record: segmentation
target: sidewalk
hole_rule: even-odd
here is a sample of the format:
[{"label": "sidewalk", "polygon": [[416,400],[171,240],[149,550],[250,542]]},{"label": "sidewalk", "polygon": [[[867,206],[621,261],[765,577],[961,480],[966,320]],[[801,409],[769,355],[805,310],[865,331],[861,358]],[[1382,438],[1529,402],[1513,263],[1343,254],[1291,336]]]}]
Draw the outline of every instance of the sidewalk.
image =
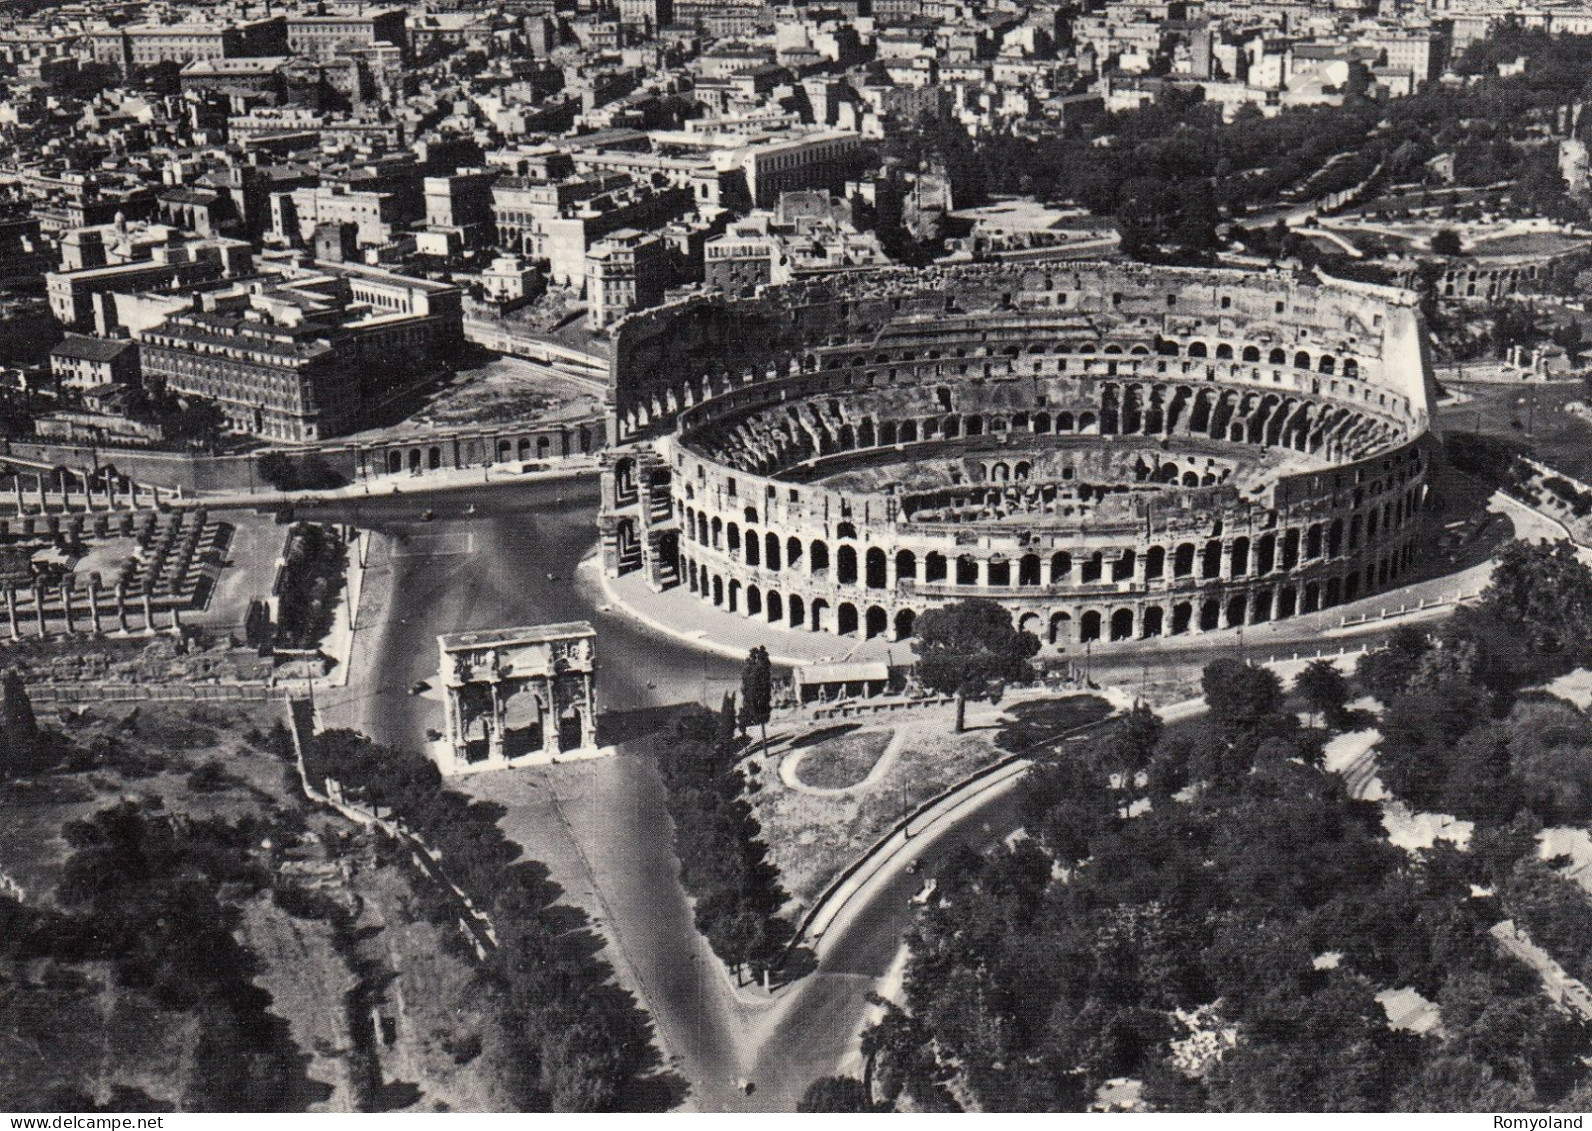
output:
[{"label": "sidewalk", "polygon": [[800,666],[819,662],[904,661],[912,657],[911,641],[891,641],[882,636],[867,641],[826,632],[799,631],[717,608],[678,586],[658,594],[650,589],[639,571],[617,578],[608,578],[597,556],[580,563],[581,585],[594,593],[599,591],[609,606],[660,634],[677,639],[693,647],[735,659],[743,659],[752,647],[767,647],[774,664]]}]

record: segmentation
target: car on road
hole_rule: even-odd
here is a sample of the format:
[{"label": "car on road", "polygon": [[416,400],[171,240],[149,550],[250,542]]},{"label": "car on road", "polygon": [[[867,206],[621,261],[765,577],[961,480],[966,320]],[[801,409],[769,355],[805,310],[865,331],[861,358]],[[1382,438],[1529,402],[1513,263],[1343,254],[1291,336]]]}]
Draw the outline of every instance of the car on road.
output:
[{"label": "car on road", "polygon": [[408,692],[412,696],[421,694],[430,688],[429,682],[423,680],[418,680],[409,687]]}]

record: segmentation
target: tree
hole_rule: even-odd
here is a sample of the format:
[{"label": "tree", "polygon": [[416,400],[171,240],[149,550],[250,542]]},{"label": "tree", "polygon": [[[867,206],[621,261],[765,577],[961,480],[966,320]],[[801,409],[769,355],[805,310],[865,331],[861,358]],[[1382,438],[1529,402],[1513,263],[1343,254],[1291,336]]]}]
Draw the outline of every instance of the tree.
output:
[{"label": "tree", "polygon": [[762,745],[766,749],[767,741],[766,725],[771,715],[772,697],[772,671],[770,657],[765,647],[757,646],[750,651],[743,667],[741,682],[740,720],[743,731],[749,724],[757,724],[762,730]]},{"label": "tree", "polygon": [[917,674],[921,683],[935,691],[956,696],[955,731],[964,731],[966,699],[987,697],[992,681],[1025,681],[1033,677],[1029,660],[1039,651],[1040,641],[1031,633],[1014,628],[1010,614],[998,603],[984,599],[970,599],[925,612],[916,623],[917,635],[912,646],[918,657]]},{"label": "tree", "polygon": [[1458,741],[1487,719],[1488,697],[1478,688],[1466,682],[1451,682],[1415,689],[1393,696],[1382,716],[1378,763],[1381,779],[1396,796],[1419,809],[1438,805]]},{"label": "tree", "polygon": [[1563,325],[1555,328],[1552,334],[1552,340],[1564,350],[1568,358],[1573,362],[1579,354],[1583,344],[1584,335],[1580,322],[1573,319]]},{"label": "tree", "polygon": [[1526,805],[1547,825],[1582,823],[1592,816],[1592,722],[1571,704],[1558,700],[1518,702],[1507,720],[1510,766],[1520,785]]},{"label": "tree", "polygon": [[1420,1075],[1401,1084],[1395,1092],[1392,1103],[1393,1110],[1403,1112],[1467,1112],[1525,1110],[1534,1109],[1535,1099],[1533,1091],[1511,1082],[1499,1079],[1488,1065],[1465,1054],[1442,1054],[1427,1062]]},{"label": "tree", "polygon": [[1533,307],[1514,302],[1505,301],[1494,304],[1488,312],[1492,325],[1492,337],[1496,356],[1503,357],[1511,346],[1528,344],[1536,331],[1536,313]]},{"label": "tree", "polygon": [[1282,703],[1281,685],[1276,675],[1266,668],[1258,667],[1236,660],[1223,658],[1213,661],[1205,666],[1202,673],[1202,692],[1213,719],[1223,731],[1252,729],[1269,716],[1277,713]]},{"label": "tree", "polygon": [[720,746],[727,747],[734,746],[737,730],[737,714],[735,694],[731,692],[726,692],[721,703],[717,741]]},{"label": "tree", "polygon": [[1432,642],[1426,632],[1414,625],[1405,625],[1396,629],[1382,648],[1364,655],[1356,666],[1356,675],[1362,690],[1386,704],[1408,687],[1421,667],[1425,657],[1432,649]]},{"label": "tree", "polygon": [[1459,236],[1453,229],[1445,228],[1435,233],[1431,239],[1430,244],[1432,251],[1438,255],[1449,256],[1458,256],[1463,254],[1463,247]]},{"label": "tree", "polygon": [[1347,681],[1334,663],[1326,660],[1318,660],[1309,664],[1295,679],[1294,690],[1302,697],[1313,712],[1321,717],[1324,725],[1332,725],[1343,717],[1345,706],[1348,700],[1349,690]]},{"label": "tree", "polygon": [[826,1076],[813,1081],[798,1100],[797,1109],[798,1113],[856,1113],[874,1111],[874,1106],[870,1101],[863,1083],[855,1078],[843,1076]]},{"label": "tree", "polygon": [[7,671],[0,681],[0,778],[5,777],[8,768],[28,770],[34,766],[38,751],[39,730],[25,685],[19,673],[13,669]]},{"label": "tree", "polygon": [[270,451],[260,457],[257,466],[260,475],[266,482],[282,491],[331,489],[345,485],[348,480],[317,452],[301,458],[293,458],[276,451]]},{"label": "tree", "polygon": [[1163,722],[1147,704],[1138,701],[1124,718],[1121,727],[1112,736],[1106,748],[1107,755],[1116,765],[1132,775],[1146,768],[1154,756],[1164,728]]},{"label": "tree", "polygon": [[298,475],[295,463],[279,451],[269,451],[260,457],[257,468],[261,477],[269,484],[279,490],[286,491],[296,489],[298,485]]},{"label": "tree", "polygon": [[1484,591],[1482,610],[1493,614],[1518,633],[1521,644],[1553,667],[1546,674],[1555,674],[1574,666],[1588,656],[1588,641],[1592,639],[1592,571],[1581,561],[1570,542],[1536,543],[1513,542],[1500,554],[1488,588]]}]

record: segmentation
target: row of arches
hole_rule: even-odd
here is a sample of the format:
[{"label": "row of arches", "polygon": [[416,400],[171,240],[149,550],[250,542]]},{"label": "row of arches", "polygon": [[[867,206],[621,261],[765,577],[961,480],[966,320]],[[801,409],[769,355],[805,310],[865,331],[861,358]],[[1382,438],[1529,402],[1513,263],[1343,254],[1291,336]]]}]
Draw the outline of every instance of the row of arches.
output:
[{"label": "row of arches", "polygon": [[[1273,586],[1251,586],[1226,594],[1208,593],[1166,603],[1151,602],[1101,607],[1090,605],[1051,611],[1019,610],[1016,623],[1047,644],[1060,648],[1075,644],[1114,643],[1256,625],[1300,615],[1307,615],[1358,599],[1398,581],[1414,562],[1414,546],[1404,545],[1355,570]],[[766,588],[715,572],[707,564],[685,557],[682,575],[690,591],[719,609],[791,628],[871,639],[883,636],[902,641],[912,637],[918,613],[909,606],[891,612],[883,604],[864,605]]]},{"label": "row of arches", "polygon": [[812,577],[823,576],[834,584],[880,590],[894,589],[900,582],[996,588],[1197,579],[1203,580],[1260,577],[1359,554],[1363,549],[1404,531],[1418,516],[1418,488],[1412,488],[1347,516],[1266,532],[1080,553],[1059,550],[1046,554],[1031,552],[1013,556],[898,549],[842,543],[832,549],[826,538],[803,539],[747,528],[682,503],[682,523],[688,538],[705,549],[723,553],[731,560],[775,574],[787,569]]},{"label": "row of arches", "polygon": [[[1273,347],[1263,353],[1261,348],[1254,344],[1237,347],[1228,342],[1219,342],[1212,347],[1202,340],[1193,340],[1182,346],[1173,339],[1158,339],[1156,352],[1163,356],[1202,359],[1210,357],[1216,360],[1237,361],[1252,364],[1266,364],[1277,367],[1288,366],[1298,370],[1317,372],[1324,375],[1333,375],[1339,372],[1338,359],[1333,354],[1322,353],[1313,357],[1310,351],[1301,348],[1291,353],[1284,347]],[[1347,358],[1342,361],[1341,372],[1344,377],[1354,379],[1359,377],[1359,361],[1354,358]]]},{"label": "row of arches", "polygon": [[1341,361],[1332,353],[1273,346],[1264,349],[1258,344],[1236,345],[1225,340],[1210,344],[1199,338],[1184,343],[1157,334],[1148,340],[1114,341],[1107,339],[1059,339],[1031,342],[1025,347],[1019,343],[993,344],[983,341],[876,352],[810,354],[801,358],[800,372],[838,372],[878,366],[903,365],[915,366],[925,362],[1006,360],[1061,355],[1120,357],[1155,356],[1222,360],[1284,367],[1330,375],[1340,372],[1347,377],[1358,378],[1360,367],[1358,359],[1349,356]]},{"label": "row of arches", "polygon": [[851,406],[841,402],[790,401],[756,410],[716,427],[692,433],[691,440],[716,462],[760,475],[776,475],[796,465],[849,452],[926,442],[943,442],[1024,432],[1034,435],[1138,435],[1162,440],[1185,437],[1261,447],[1282,447],[1336,461],[1357,459],[1402,438],[1390,421],[1332,401],[1278,391],[1166,382],[1106,381],[1099,385],[1096,404],[1092,408],[951,410],[947,392],[943,414],[922,415],[922,406],[902,405],[902,415],[879,420],[870,412],[854,415]]},{"label": "row of arches", "polygon": [[[705,373],[666,387],[656,387],[622,409],[621,419],[627,435],[655,421],[685,412],[684,426],[707,423],[701,409],[711,403],[709,417],[734,411],[749,400],[766,398],[766,383],[783,382],[785,399],[797,399],[842,390],[917,386],[937,378],[976,375],[986,377],[1038,376],[1044,371],[1043,356],[1056,356],[1055,373],[1066,372],[1068,356],[1080,356],[1084,362],[1083,375],[1116,375],[1119,357],[1135,375],[1153,351],[1147,343],[1097,345],[1090,340],[1031,344],[1026,352],[1031,367],[1027,372],[1017,363],[1024,353],[1014,345],[989,353],[984,345],[935,349],[902,352],[900,357],[859,355],[848,359],[829,355],[820,366],[814,358],[772,364],[763,371]],[[1181,358],[1185,372],[1198,363],[1217,364],[1237,377],[1259,381],[1259,366],[1271,366],[1274,383],[1281,383],[1284,370],[1292,370],[1296,379],[1327,377],[1336,391],[1338,378],[1355,380],[1361,377],[1360,361],[1325,353],[1217,343],[1213,348],[1198,340],[1183,348],[1175,340],[1156,338],[1157,371],[1165,374],[1168,358]],[[895,362],[908,366],[907,370],[871,368]],[[1365,400],[1366,389],[1345,388],[1345,392]],[[982,362],[982,369],[974,375],[968,365]]]},{"label": "row of arches", "polygon": [[600,432],[583,423],[573,432],[561,431],[514,438],[471,436],[440,443],[397,446],[369,453],[367,467],[378,473],[397,474],[476,466],[591,454],[601,443]]},{"label": "row of arches", "polygon": [[894,640],[905,640],[913,636],[917,614],[912,608],[899,608],[892,614],[880,605],[861,606],[849,601],[833,602],[822,596],[807,598],[795,593],[788,594],[713,572],[693,559],[685,558],[683,574],[688,589],[716,607],[790,628],[871,639],[887,635]]},{"label": "row of arches", "polygon": [[[1283,372],[1361,380],[1366,361],[1346,353],[1356,345],[1351,339],[1336,349],[1324,342],[1281,345],[1277,338],[1291,335],[1286,328],[1256,326],[1256,341],[1247,342],[1161,335],[1142,317],[1138,327],[1126,327],[1119,340],[1103,336],[1063,337],[1059,327],[1025,326],[1022,342],[990,340],[990,331],[951,329],[935,322],[909,331],[927,340],[886,345],[811,349],[800,355],[786,356],[756,369],[731,370],[722,366],[678,380],[661,382],[645,371],[620,376],[619,426],[624,437],[636,436],[656,421],[767,382],[784,380],[795,386],[785,395],[799,397],[815,391],[912,382],[945,370],[989,377],[1039,374],[1046,358],[1056,357],[1058,372],[1069,356],[1108,361],[1119,357],[1136,367],[1148,356],[1182,359],[1185,365],[1201,361],[1273,367],[1273,381],[1280,381]],[[1363,400],[1367,389],[1350,389]]]}]

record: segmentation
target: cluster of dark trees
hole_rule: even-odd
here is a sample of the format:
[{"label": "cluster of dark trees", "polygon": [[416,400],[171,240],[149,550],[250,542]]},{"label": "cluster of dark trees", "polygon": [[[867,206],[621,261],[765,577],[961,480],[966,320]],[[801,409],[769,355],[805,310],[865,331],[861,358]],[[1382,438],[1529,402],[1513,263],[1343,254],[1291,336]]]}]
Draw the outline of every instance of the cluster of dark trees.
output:
[{"label": "cluster of dark trees", "polygon": [[282,569],[278,579],[278,603],[276,645],[281,648],[302,649],[313,647],[331,629],[337,598],[342,589],[347,547],[334,528],[318,524],[298,523],[290,530]]},{"label": "cluster of dark trees", "polygon": [[296,457],[272,450],[259,458],[257,465],[258,473],[268,484],[282,491],[329,489],[345,486],[348,480],[323,457],[315,453]]},{"label": "cluster of dark trees", "polygon": [[[166,1014],[190,1017],[197,1040],[193,1071],[184,1076],[177,1105],[182,1111],[285,1111],[302,1081],[300,1058],[282,1020],[270,1014],[270,995],[253,984],[256,968],[252,955],[234,938],[236,903],[268,886],[269,877],[252,852],[267,829],[253,820],[181,818],[162,812],[157,802],[127,801],[65,826],[64,835],[72,850],[56,892],[57,912],[0,898],[0,955],[10,959],[47,959],[60,968],[99,962],[108,964],[120,989],[140,996]],[[87,994],[97,991],[97,982],[56,976],[54,986],[78,984]],[[147,1096],[129,1091],[121,1099],[144,1108],[158,1106]],[[39,1098],[53,1106],[70,1097],[45,1095]]]},{"label": "cluster of dark trees", "polygon": [[1568,543],[1533,545],[1516,543],[1504,550],[1481,604],[1461,609],[1435,632],[1406,627],[1359,663],[1359,682],[1385,703],[1378,760],[1380,775],[1390,790],[1418,808],[1439,809],[1465,819],[1497,824],[1520,817],[1544,825],[1585,822],[1592,817],[1592,722],[1571,704],[1542,692],[1522,691],[1592,661],[1592,575]]},{"label": "cluster of dark trees", "polygon": [[[1568,219],[1586,214],[1568,195],[1551,146],[1517,145],[1559,108],[1583,96],[1592,81],[1592,37],[1553,36],[1510,27],[1494,39],[1469,49],[1459,68],[1477,78],[1467,87],[1432,86],[1387,104],[1350,94],[1341,106],[1294,108],[1270,118],[1247,106],[1230,122],[1195,89],[1169,88],[1152,103],[1061,132],[991,134],[972,142],[954,123],[926,121],[887,144],[886,154],[912,165],[933,158],[950,173],[960,205],[997,193],[1034,194],[1045,200],[1071,200],[1118,219],[1126,249],[1142,257],[1200,261],[1220,245],[1216,230],[1222,215],[1241,222],[1246,212],[1288,199],[1318,199],[1365,181],[1381,166],[1380,180],[1392,182],[1424,178],[1426,161],[1441,153],[1454,153],[1456,181],[1465,186],[1511,181],[1509,201],[1522,212]],[[1524,57],[1525,73],[1500,78],[1495,62]]]},{"label": "cluster of dark trees", "polygon": [[[1145,1081],[1144,1099],[1157,1110],[1573,1110],[1592,1100],[1583,1057],[1592,1047],[1592,1029],[1550,1004],[1534,972],[1499,949],[1487,929],[1511,916],[1572,972],[1592,977],[1592,918],[1584,892],[1534,859],[1541,820],[1585,819],[1592,783],[1592,727],[1573,708],[1520,689],[1584,661],[1592,640],[1592,575],[1562,548],[1519,547],[1506,554],[1486,599],[1432,639],[1407,633],[1365,659],[1360,680],[1388,702],[1381,774],[1390,788],[1415,804],[1451,802],[1477,822],[1468,851],[1444,842],[1412,855],[1387,842],[1376,805],[1354,800],[1319,763],[1328,728],[1350,724],[1348,684],[1316,666],[1287,695],[1274,674],[1225,659],[1204,670],[1205,718],[1165,730],[1144,710],[1087,748],[1037,768],[1022,789],[1026,841],[984,854],[964,853],[942,868],[933,900],[912,927],[903,1001],[864,1036],[880,1098],[919,1109],[950,1109],[965,1094],[987,1111],[1084,1108],[1104,1081],[1125,1075]],[[1424,1035],[1390,1028],[1377,992],[1409,986],[1441,1007],[1442,1027]],[[1185,1041],[1193,1030],[1237,1035],[1220,1056],[1198,1056]]]},{"label": "cluster of dark trees", "polygon": [[671,733],[656,743],[656,765],[666,790],[683,885],[694,899],[696,924],[715,952],[736,973],[746,968],[755,978],[777,965],[792,936],[791,925],[777,914],[789,897],[780,886],[778,868],[771,862],[756,819],[744,796],[754,787],[738,764],[744,753],[744,740],[737,736],[738,719],[733,700],[727,699],[720,714],[695,706],[677,716]]},{"label": "cluster of dark trees", "polygon": [[[514,862],[520,851],[505,839],[496,824],[503,810],[445,789],[435,765],[416,753],[384,747],[351,730],[330,730],[316,736],[305,759],[312,781],[330,776],[383,815],[397,815],[438,851],[448,878],[491,915],[499,943],[486,974],[499,1006],[500,1022],[514,1045],[502,1066],[524,1110],[587,1111],[616,1110],[632,1099],[636,1081],[651,1068],[650,1026],[631,996],[612,982],[612,969],[595,955],[597,949],[579,911],[556,902],[558,890],[540,864]],[[450,923],[457,909],[439,899],[431,910]]]}]

